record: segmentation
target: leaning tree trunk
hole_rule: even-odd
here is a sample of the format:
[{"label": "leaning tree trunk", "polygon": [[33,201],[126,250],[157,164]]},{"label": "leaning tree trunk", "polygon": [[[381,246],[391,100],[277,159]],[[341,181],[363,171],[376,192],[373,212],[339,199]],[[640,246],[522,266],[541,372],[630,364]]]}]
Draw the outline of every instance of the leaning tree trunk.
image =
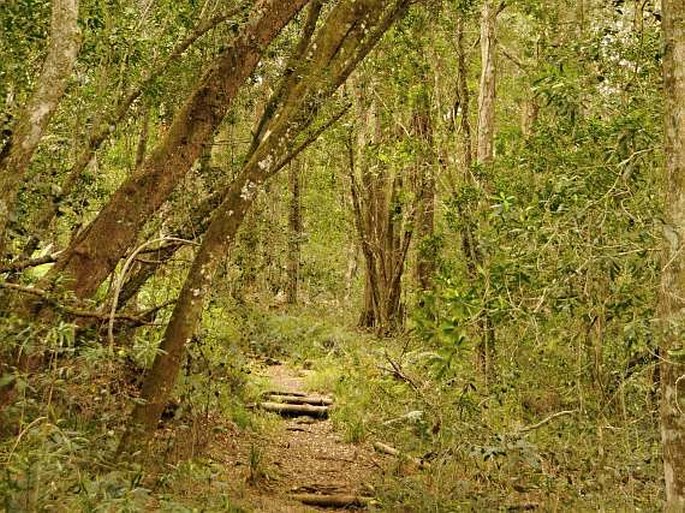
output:
[{"label": "leaning tree trunk", "polygon": [[222,204],[214,214],[185,282],[151,370],[144,380],[142,395],[143,402],[135,406],[127,431],[120,444],[120,452],[132,452],[145,443],[154,431],[167,398],[174,386],[187,341],[191,339],[198,325],[218,264],[234,243],[236,234],[257,192],[270,177],[288,163],[289,148],[309,125],[326,99],[330,97],[374,46],[383,34],[408,8],[410,0],[397,0],[391,3],[386,0],[349,0],[336,4],[294,75],[297,79],[281,97],[282,101],[254,151],[238,176],[228,189]]},{"label": "leaning tree trunk", "polygon": [[48,47],[47,53],[39,81],[26,107],[19,118],[4,152],[5,156],[0,162],[0,258],[4,257],[7,234],[8,220],[14,212],[17,195],[33,155],[43,135],[45,128],[56,109],[63,95],[80,47],[78,21],[79,0],[53,0]]},{"label": "leaning tree trunk", "polygon": [[676,350],[682,350],[682,340],[685,329],[685,260],[684,252],[685,234],[685,2],[681,0],[663,0],[663,28],[665,43],[664,65],[666,178],[665,183],[664,243],[663,264],[659,302],[659,315],[661,322],[661,354],[663,358],[661,366],[662,393],[661,406],[661,428],[666,490],[665,512],[685,512],[685,410],[685,382],[682,378],[685,373],[685,366],[682,354],[676,354]]},{"label": "leaning tree trunk", "polygon": [[52,281],[64,276],[66,285],[79,299],[91,296],[111,272],[134,242],[146,221],[161,206],[201,153],[225,115],[239,89],[254,70],[267,46],[308,0],[263,0],[241,33],[215,61],[202,78],[199,85],[174,119],[168,133],[136,172],[122,184],[96,218],[82,233],[75,237],[46,278]]},{"label": "leaning tree trunk", "polygon": [[[111,108],[99,115],[83,147],[57,189],[59,193],[46,202],[42,209],[37,212],[31,220],[31,235],[22,251],[22,258],[28,258],[37,249],[45,236],[58,211],[63,199],[69,196],[77,186],[85,169],[92,161],[97,151],[113,132],[112,127],[120,124],[126,117],[135,101],[163,74],[174,64],[179,61],[183,54],[201,37],[222,23],[242,12],[245,8],[245,2],[225,14],[219,14],[211,18],[200,21],[188,35],[176,45],[167,58],[159,65],[148,70],[144,77],[125,94],[121,96]],[[143,163],[144,159],[136,163],[136,168],[140,167]]]},{"label": "leaning tree trunk", "polygon": [[250,204],[253,202],[254,190],[249,194],[244,194],[244,188],[249,188],[250,178],[254,173],[254,168],[233,183],[222,206],[215,213],[181,291],[152,368],[145,378],[142,393],[145,404],[138,404],[134,409],[130,427],[120,444],[120,452],[134,452],[154,431],[176,379],[183,357],[186,342],[191,339],[200,320],[206,297],[209,291],[214,274],[226,248],[230,246]]}]

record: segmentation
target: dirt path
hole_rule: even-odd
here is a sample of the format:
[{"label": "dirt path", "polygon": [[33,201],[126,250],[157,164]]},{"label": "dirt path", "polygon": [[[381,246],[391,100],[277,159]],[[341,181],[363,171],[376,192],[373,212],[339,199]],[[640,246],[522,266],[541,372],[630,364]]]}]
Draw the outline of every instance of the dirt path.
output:
[{"label": "dirt path", "polygon": [[[381,471],[380,462],[383,458],[375,453],[369,444],[352,445],[344,442],[340,433],[336,432],[330,420],[315,420],[308,417],[295,417],[282,419],[276,434],[267,438],[257,439],[233,438],[230,442],[235,450],[235,468],[240,470],[243,480],[247,483],[242,500],[250,511],[268,513],[293,513],[323,511],[318,507],[304,505],[292,499],[294,494],[331,494],[351,496],[373,496],[372,484],[374,475]],[[282,365],[265,367],[263,374],[270,379],[273,390],[294,393],[306,393],[303,371],[297,371]],[[326,511],[346,511],[339,508],[326,508]]]}]

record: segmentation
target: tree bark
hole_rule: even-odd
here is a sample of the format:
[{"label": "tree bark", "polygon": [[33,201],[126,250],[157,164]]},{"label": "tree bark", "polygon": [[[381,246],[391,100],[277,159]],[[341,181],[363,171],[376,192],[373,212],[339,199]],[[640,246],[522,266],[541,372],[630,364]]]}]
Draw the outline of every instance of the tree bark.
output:
[{"label": "tree bark", "polygon": [[148,144],[150,118],[149,107],[145,106],[142,110],[142,126],[136,149],[135,158],[133,166],[133,170],[139,169],[144,162]]},{"label": "tree bark", "polygon": [[7,240],[7,230],[9,219],[14,213],[17,195],[33,155],[41,140],[44,132],[64,93],[80,48],[80,35],[78,25],[79,0],[53,0],[47,53],[38,83],[26,107],[19,117],[8,145],[5,158],[0,161],[0,258],[4,257]]},{"label": "tree bark", "polygon": [[141,168],[123,183],[93,222],[80,234],[74,238],[60,259],[47,276],[47,280],[54,280],[59,276],[66,278],[64,285],[80,298],[90,297],[111,272],[135,240],[146,221],[163,203],[202,152],[226,113],[239,89],[254,70],[265,49],[294,15],[306,4],[308,0],[264,0],[254,10],[254,14],[241,33],[217,59],[201,79],[200,84],[175,118],[166,136],[147,158]]},{"label": "tree bark", "polygon": [[[484,188],[473,172],[474,155],[473,146],[473,132],[470,119],[471,93],[468,87],[468,70],[464,37],[464,20],[462,15],[457,22],[456,44],[457,48],[457,69],[458,73],[455,112],[460,112],[459,131],[463,170],[461,181],[465,186],[480,190]],[[480,279],[478,269],[483,267],[485,261],[482,249],[477,236],[477,226],[469,203],[463,205],[458,203],[457,209],[461,223],[461,241],[468,278],[475,283]],[[476,347],[476,360],[487,386],[492,374],[495,356],[495,346],[496,336],[494,324],[485,307],[477,322],[480,333],[480,340]],[[476,151],[475,159],[479,158]],[[456,132],[456,121],[454,127]]]},{"label": "tree bark", "polygon": [[661,429],[666,491],[665,512],[685,512],[685,414],[685,384],[682,377],[685,372],[682,356],[675,355],[678,350],[682,351],[682,342],[685,325],[685,260],[683,254],[685,239],[685,2],[681,0],[663,0],[663,29],[665,44],[664,67],[665,119],[665,196],[663,266],[659,299],[659,316],[661,323],[661,390]]},{"label": "tree bark", "polygon": [[416,276],[420,292],[432,290],[436,266],[436,259],[435,248],[433,244],[435,217],[436,180],[434,171],[432,154],[433,148],[433,129],[429,103],[427,96],[423,96],[415,108],[412,117],[412,134],[420,143],[420,148],[416,156],[417,206],[416,237],[419,245],[416,268]]},{"label": "tree bark", "polygon": [[484,0],[482,8],[480,40],[481,50],[481,74],[479,90],[478,109],[477,159],[480,164],[486,166],[491,164],[494,158],[495,97],[496,91],[495,56],[497,7],[494,0]]},{"label": "tree bark", "polygon": [[[481,29],[480,33],[481,55],[481,75],[479,88],[478,111],[477,148],[476,158],[479,165],[484,166],[492,165],[494,158],[495,111],[496,81],[495,59],[496,55],[496,20],[498,12],[498,8],[494,0],[484,0],[481,15]],[[482,336],[477,348],[477,354],[487,386],[495,375],[496,343],[495,328],[491,317],[487,312],[488,305],[484,304],[485,311],[480,321]],[[475,237],[471,236],[471,250],[474,256],[473,264],[482,263],[484,259]]]}]

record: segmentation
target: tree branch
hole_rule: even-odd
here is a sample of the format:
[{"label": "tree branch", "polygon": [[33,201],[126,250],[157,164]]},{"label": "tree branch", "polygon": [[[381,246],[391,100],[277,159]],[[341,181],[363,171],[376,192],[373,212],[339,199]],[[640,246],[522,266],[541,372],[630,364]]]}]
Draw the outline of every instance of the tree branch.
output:
[{"label": "tree branch", "polygon": [[0,267],[0,273],[23,271],[28,268],[34,267],[49,263],[54,263],[57,259],[60,253],[59,252],[32,259],[23,260],[19,260]]},{"label": "tree branch", "polygon": [[541,421],[535,424],[528,426],[523,427],[518,430],[518,433],[524,433],[532,431],[541,427],[553,420],[559,417],[571,414],[576,413],[577,410],[563,410],[555,413],[547,417]]},{"label": "tree branch", "polygon": [[[79,318],[90,318],[104,321],[111,319],[110,315],[95,311],[91,311],[65,305],[49,294],[46,290],[34,287],[29,287],[11,283],[0,282],[0,289],[5,289],[14,291],[20,293],[34,296],[42,299],[53,306],[58,310],[68,315]],[[152,324],[145,319],[152,313],[157,311],[162,308],[168,306],[168,302],[141,313],[140,315],[122,314],[115,314],[114,319],[118,321],[124,321],[140,325]]]}]

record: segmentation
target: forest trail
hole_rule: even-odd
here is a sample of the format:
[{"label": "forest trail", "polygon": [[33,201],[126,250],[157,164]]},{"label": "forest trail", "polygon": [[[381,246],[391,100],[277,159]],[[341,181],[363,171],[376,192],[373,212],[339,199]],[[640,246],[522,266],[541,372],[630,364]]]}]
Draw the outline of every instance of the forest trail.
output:
[{"label": "forest trail", "polygon": [[[258,441],[247,439],[236,439],[236,468],[243,467],[243,478],[249,485],[244,498],[249,511],[268,513],[294,513],[320,511],[348,511],[340,507],[322,507],[306,505],[298,501],[298,497],[315,495],[323,497],[352,498],[362,501],[370,500],[373,493],[372,485],[374,475],[383,469],[379,460],[389,458],[376,453],[369,443],[356,445],[344,442],[341,434],[336,431],[330,418],[318,419],[302,416],[282,418],[275,434],[268,437],[263,437]],[[296,395],[304,394],[306,371],[298,371],[282,365],[272,365],[264,368],[263,375],[269,379],[272,390]]]}]

